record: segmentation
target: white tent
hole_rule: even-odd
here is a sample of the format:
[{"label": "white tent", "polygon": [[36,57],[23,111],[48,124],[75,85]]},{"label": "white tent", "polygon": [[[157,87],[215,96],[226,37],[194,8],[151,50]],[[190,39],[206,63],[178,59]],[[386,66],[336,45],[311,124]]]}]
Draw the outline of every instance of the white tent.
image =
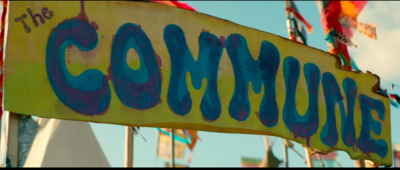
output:
[{"label": "white tent", "polygon": [[109,163],[94,134],[89,122],[53,119],[39,118],[38,121],[39,125],[39,129],[26,160],[24,167],[110,167]]}]

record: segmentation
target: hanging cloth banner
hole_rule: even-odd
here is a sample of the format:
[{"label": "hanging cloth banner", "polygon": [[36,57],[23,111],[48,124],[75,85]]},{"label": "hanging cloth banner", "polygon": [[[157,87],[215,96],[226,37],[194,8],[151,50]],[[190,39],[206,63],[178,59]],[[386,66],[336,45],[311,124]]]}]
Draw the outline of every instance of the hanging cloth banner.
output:
[{"label": "hanging cloth banner", "polygon": [[306,147],[327,152],[334,150],[345,150],[353,159],[369,159],[387,165],[392,164],[390,117],[390,99],[376,92],[380,79],[376,75],[345,70],[334,64],[340,62],[337,57],[325,52],[270,33],[264,32],[211,16],[193,11],[153,2],[131,1],[8,1],[8,11],[6,17],[4,76],[4,110],[22,114],[42,117],[116,124],[134,127],[155,127],[229,133],[257,134],[282,137],[299,143]]},{"label": "hanging cloth banner", "polygon": [[[190,150],[190,154],[188,158],[188,163],[192,163],[191,162],[193,155],[193,151],[195,146],[197,142],[197,140],[201,140],[200,139],[197,134],[197,131],[191,130],[179,129],[175,129],[178,133],[174,135],[175,141],[177,141],[187,145],[188,146]],[[165,135],[170,136],[170,129],[166,128],[157,128],[157,130]],[[179,134],[181,135],[178,135]]]},{"label": "hanging cloth banner", "polygon": [[[158,145],[157,152],[157,156],[162,159],[169,160],[170,160],[171,156],[171,138],[170,136],[163,133],[164,132],[159,131]],[[185,151],[187,147],[187,144],[185,144],[176,140],[174,142],[174,157],[178,159],[183,159],[184,157]],[[177,135],[175,135],[175,137],[184,135],[182,131],[176,131]]]},{"label": "hanging cloth banner", "polygon": [[[174,135],[175,140],[184,144],[185,144],[189,145],[191,142],[190,138],[182,137],[181,136],[183,135],[176,135],[178,134]],[[167,129],[157,128],[157,130],[158,130],[164,134],[170,137],[170,131],[166,130]],[[174,131],[181,131],[183,130],[179,130],[177,129]]]}]

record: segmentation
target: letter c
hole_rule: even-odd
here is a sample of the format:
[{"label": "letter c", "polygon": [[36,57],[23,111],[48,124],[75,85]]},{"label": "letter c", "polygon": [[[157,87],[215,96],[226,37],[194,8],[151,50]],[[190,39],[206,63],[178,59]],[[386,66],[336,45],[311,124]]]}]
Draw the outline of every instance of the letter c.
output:
[{"label": "letter c", "polygon": [[98,40],[96,31],[92,25],[82,20],[68,20],[61,23],[51,31],[46,49],[46,66],[49,82],[59,100],[67,106],[80,114],[87,115],[96,115],[104,113],[108,109],[111,99],[110,88],[106,76],[98,70],[94,69],[89,69],[77,76],[71,75],[66,66],[65,59],[65,50],[69,45],[73,45],[84,51],[88,51],[94,49],[97,45]]}]

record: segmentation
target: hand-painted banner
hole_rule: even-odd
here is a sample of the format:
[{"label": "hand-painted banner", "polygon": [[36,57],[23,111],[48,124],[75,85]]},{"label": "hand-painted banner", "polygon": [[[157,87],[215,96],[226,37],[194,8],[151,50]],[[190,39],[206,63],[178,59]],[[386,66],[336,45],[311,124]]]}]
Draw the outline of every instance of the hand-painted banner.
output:
[{"label": "hand-painted banner", "polygon": [[389,98],[374,92],[379,86],[379,78],[374,75],[340,69],[340,60],[327,53],[275,35],[235,24],[231,22],[196,12],[151,2],[109,1],[10,1],[6,29],[5,83],[4,100],[5,110],[23,114],[54,118],[148,127],[158,127],[236,133],[272,135],[294,140],[305,146],[322,151],[345,150],[354,159],[369,159],[385,165],[392,165]]}]

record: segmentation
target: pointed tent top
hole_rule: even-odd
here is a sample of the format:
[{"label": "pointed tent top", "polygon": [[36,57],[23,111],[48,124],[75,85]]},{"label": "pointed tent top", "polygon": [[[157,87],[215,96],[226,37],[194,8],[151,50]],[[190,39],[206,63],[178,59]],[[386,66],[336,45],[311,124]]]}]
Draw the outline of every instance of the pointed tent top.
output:
[{"label": "pointed tent top", "polygon": [[32,145],[32,147],[24,165],[24,167],[111,167],[88,122],[53,119],[39,118],[38,122],[39,124],[39,131]]}]

